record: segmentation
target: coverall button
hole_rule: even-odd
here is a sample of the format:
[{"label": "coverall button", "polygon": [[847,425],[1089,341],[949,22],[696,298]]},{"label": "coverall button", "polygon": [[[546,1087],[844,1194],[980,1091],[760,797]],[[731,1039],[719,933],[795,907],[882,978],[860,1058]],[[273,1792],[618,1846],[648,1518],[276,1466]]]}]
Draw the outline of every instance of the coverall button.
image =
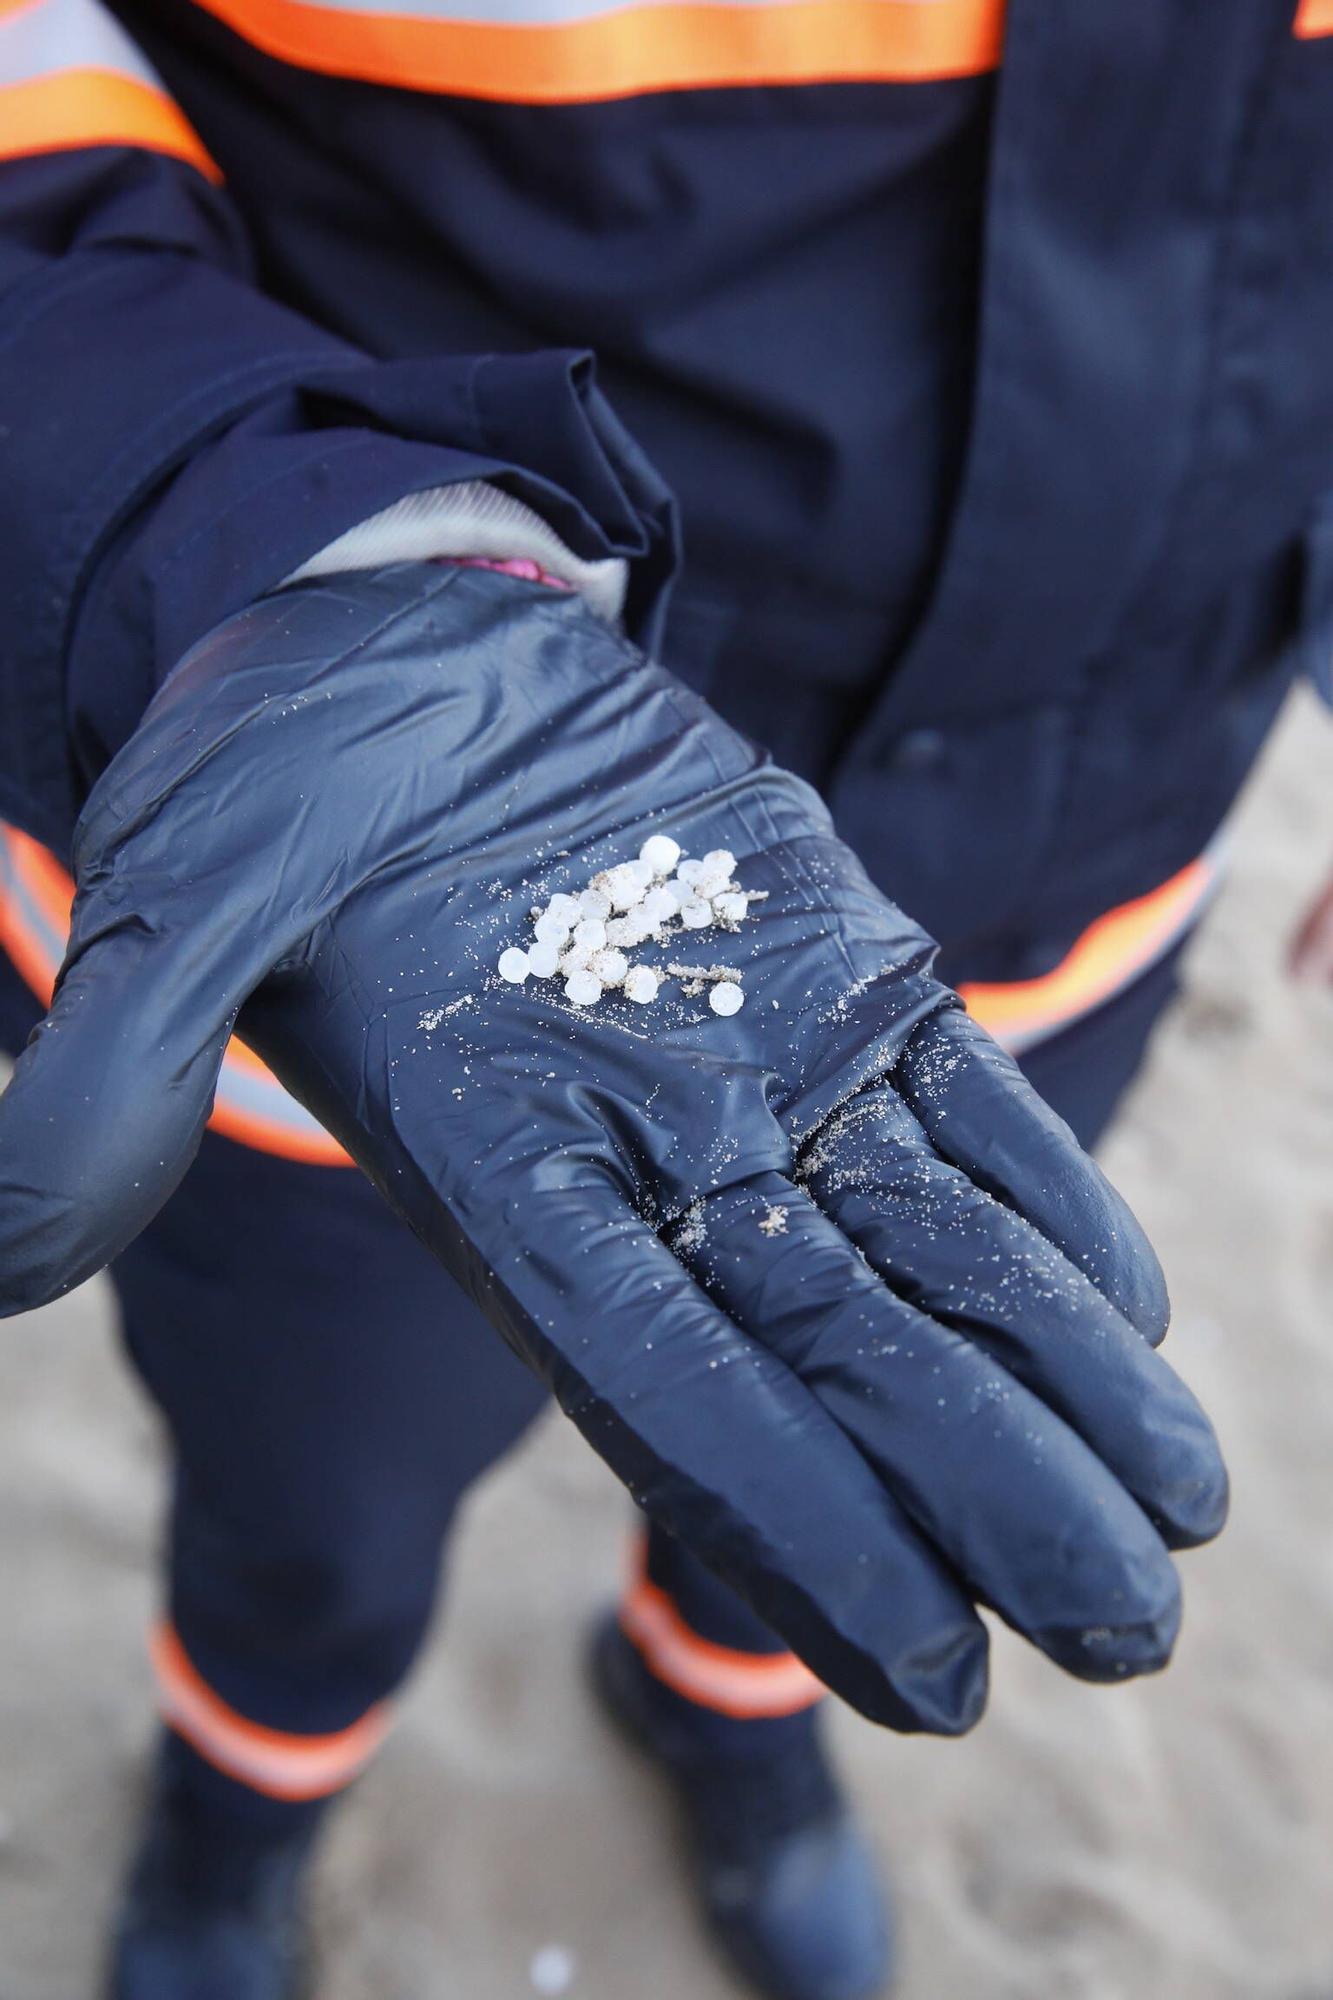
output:
[{"label": "coverall button", "polygon": [[887,765],[890,770],[904,773],[925,774],[936,770],[944,761],[947,749],[947,741],[943,732],[934,728],[924,727],[911,730],[902,735],[889,751]]}]

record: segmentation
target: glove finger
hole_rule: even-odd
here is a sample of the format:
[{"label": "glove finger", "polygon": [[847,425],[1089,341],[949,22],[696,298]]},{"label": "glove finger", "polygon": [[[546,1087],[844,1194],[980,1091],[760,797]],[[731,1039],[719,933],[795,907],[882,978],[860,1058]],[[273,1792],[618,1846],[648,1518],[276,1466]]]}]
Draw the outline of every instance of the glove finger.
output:
[{"label": "glove finger", "polygon": [[[955,1580],[831,1418],[780,1360],[746,1335],[712,1304],[655,1233],[605,1185],[547,1186],[532,1192],[527,1214],[510,1206],[501,1232],[466,1251],[462,1277],[486,1313],[551,1387],[561,1406],[642,1505],[753,1606],[827,1686],[867,1716],[897,1729],[955,1734],[973,1725],[985,1704],[987,1649],[985,1629]],[[413,1225],[460,1275],[460,1246],[437,1202],[428,1221],[398,1174],[393,1194],[417,1208]]]},{"label": "glove finger", "polygon": [[921,1024],[904,1050],[893,1081],[935,1148],[979,1186],[1018,1212],[1078,1266],[1142,1335],[1155,1346],[1165,1335],[1171,1313],[1165,1280],[1155,1254],[1135,1216],[1061,1120],[1028,1083],[1011,1057],[961,1009],[949,1008]]},{"label": "glove finger", "polygon": [[[535,1373],[635,1498],[759,1613],[828,1687],[871,1719],[900,1730],[956,1734],[975,1723],[986,1701],[987,1631],[956,1579],[832,1419],[778,1358],[748,1337],[709,1300],[637,1208],[629,1121],[614,1125],[591,1087],[553,1092],[551,1106],[519,1085],[534,1059],[521,1037],[477,1050],[426,1032],[417,998],[384,1012],[368,1033],[360,1009],[341,1006],[328,963],[272,1007],[278,981],[266,982],[246,1011],[246,1035],[278,1075],[345,1146],[379,1190]],[[481,1089],[502,1092],[496,1116],[477,1121]]]},{"label": "glove finger", "polygon": [[798,1373],[976,1595],[1069,1672],[1094,1681],[1154,1670],[1168,1658],[1179,1621],[1179,1582],[1161,1539],[1124,1487],[1066,1424],[979,1348],[898,1298],[806,1194],[775,1174],[708,1198],[700,1239],[683,1253],[718,1304]]},{"label": "glove finger", "polygon": [[86,903],[80,918],[81,948],[66,962],[52,1008],[21,1056],[0,1104],[0,1317],[31,1309],[69,1290],[111,1261],[141,1230],[177,1186],[199,1146],[233,1016],[208,968],[193,956],[189,939],[169,937],[113,912],[102,922]]},{"label": "glove finger", "polygon": [[1224,1525],[1227,1479],[1212,1427],[1188,1388],[1097,1288],[1042,1234],[933,1152],[911,1112],[889,1087],[865,1092],[813,1145],[802,1168],[802,1184],[900,1296],[936,1320],[961,1331],[1070,1424],[1132,1493],[1171,1547],[1190,1546],[1211,1538]]}]

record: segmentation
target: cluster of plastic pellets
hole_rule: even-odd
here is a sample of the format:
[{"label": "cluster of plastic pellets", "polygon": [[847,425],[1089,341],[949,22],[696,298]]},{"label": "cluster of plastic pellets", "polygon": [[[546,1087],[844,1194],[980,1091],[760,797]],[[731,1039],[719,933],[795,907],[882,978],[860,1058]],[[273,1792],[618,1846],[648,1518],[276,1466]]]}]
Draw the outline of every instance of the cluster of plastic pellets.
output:
[{"label": "cluster of plastic pellets", "polygon": [[707,990],[711,1010],[723,1016],[735,1014],[745,1002],[738,972],[726,967],[668,966],[663,973],[631,960],[634,949],[685,932],[702,932],[717,926],[736,931],[761,894],[739,888],[734,879],[735,857],[726,850],[712,850],[700,859],[683,858],[680,844],[660,832],[645,840],[636,859],[603,869],[579,895],[558,894],[532,912],[533,942],[525,949],[510,947],[499,956],[500,977],[518,985],[530,978],[562,978],[565,997],[576,1007],[594,1006],[609,990],[643,1006],[655,1001],[666,977],[681,977],[687,991]]}]

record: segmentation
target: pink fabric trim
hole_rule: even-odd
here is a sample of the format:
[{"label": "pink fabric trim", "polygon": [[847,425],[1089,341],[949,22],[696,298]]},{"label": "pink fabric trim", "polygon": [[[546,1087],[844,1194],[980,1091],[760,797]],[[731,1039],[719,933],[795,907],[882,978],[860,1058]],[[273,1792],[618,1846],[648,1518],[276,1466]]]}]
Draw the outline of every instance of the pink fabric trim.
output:
[{"label": "pink fabric trim", "polygon": [[547,571],[533,559],[523,558],[498,559],[479,557],[441,557],[434,560],[458,566],[484,569],[539,583],[547,587],[567,593],[574,587]]}]

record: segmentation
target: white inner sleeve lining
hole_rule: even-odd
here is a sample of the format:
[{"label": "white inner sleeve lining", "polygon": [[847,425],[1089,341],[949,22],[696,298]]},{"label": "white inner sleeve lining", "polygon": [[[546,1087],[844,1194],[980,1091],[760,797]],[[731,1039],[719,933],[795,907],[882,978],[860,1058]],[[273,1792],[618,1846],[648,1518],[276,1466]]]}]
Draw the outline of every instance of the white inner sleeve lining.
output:
[{"label": "white inner sleeve lining", "polygon": [[471,481],[413,493],[345,532],[284,579],[285,584],[403,561],[477,557],[498,561],[531,560],[577,592],[599,618],[613,625],[621,616],[627,587],[627,562],[614,557],[590,562],[576,556],[542,518],[522,502],[483,482]]}]

